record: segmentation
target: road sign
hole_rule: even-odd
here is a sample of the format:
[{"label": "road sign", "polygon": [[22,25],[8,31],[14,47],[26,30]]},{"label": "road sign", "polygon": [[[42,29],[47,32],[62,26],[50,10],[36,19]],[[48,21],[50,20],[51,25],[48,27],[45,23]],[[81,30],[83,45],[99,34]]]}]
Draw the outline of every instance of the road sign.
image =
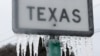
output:
[{"label": "road sign", "polygon": [[91,36],[94,32],[93,21],[92,0],[13,0],[13,12],[12,10],[13,14],[13,31],[16,33],[24,33],[31,34],[29,33],[34,34],[32,33],[37,34],[42,34],[53,35],[51,34],[56,35],[63,35],[80,36]]}]

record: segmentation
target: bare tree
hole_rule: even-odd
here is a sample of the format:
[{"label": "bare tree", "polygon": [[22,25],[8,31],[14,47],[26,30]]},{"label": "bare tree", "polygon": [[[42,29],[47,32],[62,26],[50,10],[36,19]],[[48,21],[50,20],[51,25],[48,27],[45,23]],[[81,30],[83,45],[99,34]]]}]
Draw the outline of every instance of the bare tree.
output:
[{"label": "bare tree", "polygon": [[17,46],[9,44],[5,46],[4,45],[1,49],[0,47],[0,56],[17,56],[16,47]]}]

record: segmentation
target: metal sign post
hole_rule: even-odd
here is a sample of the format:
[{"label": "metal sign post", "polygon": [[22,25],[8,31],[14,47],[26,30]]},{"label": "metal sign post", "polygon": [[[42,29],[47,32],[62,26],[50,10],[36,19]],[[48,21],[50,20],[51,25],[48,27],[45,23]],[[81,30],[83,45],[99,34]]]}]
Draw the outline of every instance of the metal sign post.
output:
[{"label": "metal sign post", "polygon": [[61,56],[61,45],[59,40],[55,39],[55,36],[50,36],[50,38],[52,39],[48,40],[48,45],[47,52],[48,50],[47,56]]}]

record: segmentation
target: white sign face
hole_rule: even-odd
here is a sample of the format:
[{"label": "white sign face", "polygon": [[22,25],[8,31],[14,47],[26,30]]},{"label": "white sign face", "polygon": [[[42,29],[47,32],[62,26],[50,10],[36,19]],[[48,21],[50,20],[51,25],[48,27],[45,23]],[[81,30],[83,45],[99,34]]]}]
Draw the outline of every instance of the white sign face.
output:
[{"label": "white sign face", "polygon": [[46,34],[44,33],[48,34],[65,35],[70,35],[87,36],[85,35],[89,36],[93,34],[93,23],[92,6],[92,1],[90,0],[14,0],[13,3],[13,16],[14,14],[13,18],[14,20],[13,24],[13,28],[14,32],[19,33],[35,33]]}]

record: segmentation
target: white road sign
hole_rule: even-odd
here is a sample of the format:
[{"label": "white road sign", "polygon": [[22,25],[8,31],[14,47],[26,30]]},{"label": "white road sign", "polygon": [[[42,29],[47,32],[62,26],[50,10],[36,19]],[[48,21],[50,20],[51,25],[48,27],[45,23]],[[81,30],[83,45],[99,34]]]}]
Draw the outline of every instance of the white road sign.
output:
[{"label": "white road sign", "polygon": [[93,33],[93,21],[92,4],[92,0],[13,0],[13,31],[16,33],[24,33],[31,34],[29,33],[34,34],[32,33],[39,34],[46,34],[63,35],[84,36],[91,36]]}]

